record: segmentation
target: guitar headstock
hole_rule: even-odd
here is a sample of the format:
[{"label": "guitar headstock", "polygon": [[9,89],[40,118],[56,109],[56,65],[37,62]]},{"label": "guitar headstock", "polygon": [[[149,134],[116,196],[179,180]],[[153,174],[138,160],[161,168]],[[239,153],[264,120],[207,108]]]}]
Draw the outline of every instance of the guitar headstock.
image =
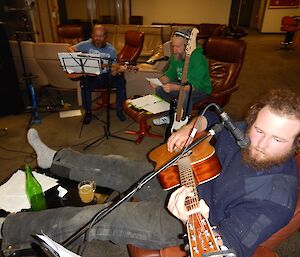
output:
[{"label": "guitar headstock", "polygon": [[185,50],[186,54],[187,55],[191,55],[194,50],[195,50],[196,46],[196,41],[197,35],[199,32],[200,31],[196,28],[193,28],[190,35],[188,42],[188,43]]},{"label": "guitar headstock", "polygon": [[190,215],[189,219],[186,225],[189,241],[189,248],[190,256],[193,257],[202,257],[203,253],[206,253],[215,252],[219,251],[219,247],[216,242],[216,240],[213,233],[209,223],[207,219],[199,213],[195,213],[195,214]]}]

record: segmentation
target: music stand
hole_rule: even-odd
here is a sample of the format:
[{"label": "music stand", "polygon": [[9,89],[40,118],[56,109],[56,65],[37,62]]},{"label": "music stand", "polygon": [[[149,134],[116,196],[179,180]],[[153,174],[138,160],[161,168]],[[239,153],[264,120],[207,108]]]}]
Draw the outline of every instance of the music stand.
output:
[{"label": "music stand", "polygon": [[129,139],[118,136],[111,134],[110,129],[110,98],[112,77],[111,72],[112,62],[113,60],[109,58],[105,58],[108,59],[107,69],[108,73],[108,88],[107,86],[108,97],[107,95],[108,100],[106,108],[106,125],[103,126],[104,130],[104,135],[101,137],[97,139],[83,148],[83,150],[85,150],[91,146],[105,138],[108,140],[110,136],[111,137],[124,140],[131,142],[136,142],[133,140]]},{"label": "music stand", "polygon": [[[85,54],[78,52],[72,53],[58,53],[61,65],[63,69],[66,73],[71,74],[67,77],[81,78],[80,85],[81,89],[83,88],[82,92],[85,103],[86,103],[86,97],[84,88],[85,86],[85,78],[92,76],[97,76],[102,74],[102,60],[98,54]],[[82,121],[82,123],[79,136],[80,138],[84,124]]]}]

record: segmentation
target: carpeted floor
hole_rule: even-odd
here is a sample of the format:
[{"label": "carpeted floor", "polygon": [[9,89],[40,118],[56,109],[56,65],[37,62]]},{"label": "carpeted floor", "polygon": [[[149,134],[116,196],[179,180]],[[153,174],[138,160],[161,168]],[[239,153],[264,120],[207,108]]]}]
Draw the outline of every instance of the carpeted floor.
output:
[{"label": "carpeted floor", "polygon": [[[279,50],[281,41],[284,36],[268,34],[264,35],[255,32],[252,32],[244,39],[247,43],[245,62],[238,81],[240,89],[232,95],[230,103],[224,108],[233,119],[242,119],[246,111],[254,100],[265,91],[271,88],[287,87],[300,93],[300,51],[288,50]],[[85,146],[104,135],[102,120],[106,120],[106,113],[104,109],[95,113],[101,120],[95,120],[89,125],[83,127],[81,137],[79,137],[82,116],[60,119],[57,112],[41,112],[42,123],[38,125],[33,125],[39,132],[42,139],[51,147],[57,150],[63,147],[71,147],[79,151],[100,154],[119,154],[131,159],[146,160],[148,152],[163,141],[146,137],[139,146],[131,142],[111,137],[103,139],[87,149],[83,150]],[[36,167],[35,156],[26,141],[26,135],[30,114],[23,114],[0,117],[0,128],[8,128],[7,132],[0,132],[0,160],[1,164],[0,179],[1,181],[14,171],[28,162],[32,167]],[[127,257],[126,247],[113,245],[107,242],[90,242],[83,256],[116,256]],[[276,249],[280,257],[293,257],[300,256],[300,233],[298,232]],[[138,125],[128,118],[126,122],[119,122],[113,109],[111,113],[111,134],[133,139],[137,137],[124,134],[125,129],[138,130]],[[76,108],[76,92],[62,92],[65,102],[71,103],[72,108]],[[164,134],[165,127],[158,127],[152,126],[152,132]],[[55,92],[51,95],[55,101]]]}]

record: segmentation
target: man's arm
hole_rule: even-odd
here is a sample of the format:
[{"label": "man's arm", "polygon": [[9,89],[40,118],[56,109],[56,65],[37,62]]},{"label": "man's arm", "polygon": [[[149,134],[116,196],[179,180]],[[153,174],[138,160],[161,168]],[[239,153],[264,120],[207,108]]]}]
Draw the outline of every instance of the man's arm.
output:
[{"label": "man's arm", "polygon": [[[172,152],[177,150],[179,149],[181,150],[188,144],[192,142],[188,142],[191,133],[193,128],[194,128],[196,122],[198,123],[197,126],[197,132],[202,132],[207,128],[208,122],[205,116],[198,116],[193,119],[187,124],[183,126],[169,137],[167,143],[168,151]],[[200,120],[197,119],[199,118]]]}]

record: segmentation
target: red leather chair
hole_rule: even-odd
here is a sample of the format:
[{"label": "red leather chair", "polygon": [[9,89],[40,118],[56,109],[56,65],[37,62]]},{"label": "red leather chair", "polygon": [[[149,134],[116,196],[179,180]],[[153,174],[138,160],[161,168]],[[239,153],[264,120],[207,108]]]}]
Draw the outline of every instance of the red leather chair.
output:
[{"label": "red leather chair", "polygon": [[246,48],[246,44],[244,40],[238,39],[229,38],[212,36],[208,40],[206,46],[206,56],[209,62],[209,68],[211,79],[213,89],[211,95],[207,98],[193,105],[193,110],[198,110],[203,107],[210,103],[217,103],[220,107],[224,107],[229,101],[232,93],[238,90],[239,86],[237,83],[237,79],[239,75],[243,65]]},{"label": "red leather chair", "polygon": [[283,16],[281,22],[281,31],[285,31],[286,32],[284,41],[281,42],[281,45],[283,45],[283,49],[287,49],[288,46],[292,44],[293,44],[293,38],[296,31],[300,30],[300,26],[297,25],[297,20],[294,18],[290,16]]},{"label": "red leather chair", "polygon": [[117,61],[120,62],[136,62],[139,57],[143,47],[144,39],[144,32],[135,30],[127,30],[125,34],[125,44],[121,51],[120,52],[117,57]]},{"label": "red leather chair", "polygon": [[58,27],[57,27],[60,43],[67,43],[73,45],[82,41],[86,38],[84,38],[84,33],[82,25],[74,24],[66,24],[64,25],[58,25]]},{"label": "red leather chair", "polygon": [[[296,157],[298,169],[299,177],[298,176],[299,181],[298,192],[298,197],[296,209],[293,217],[287,225],[275,233],[258,247],[252,257],[280,257],[272,250],[278,246],[289,237],[297,231],[299,230],[300,226],[300,153]],[[131,257],[181,257],[187,254],[177,246],[170,247],[158,250],[151,250],[139,248],[133,245],[128,245],[128,249]]]}]

